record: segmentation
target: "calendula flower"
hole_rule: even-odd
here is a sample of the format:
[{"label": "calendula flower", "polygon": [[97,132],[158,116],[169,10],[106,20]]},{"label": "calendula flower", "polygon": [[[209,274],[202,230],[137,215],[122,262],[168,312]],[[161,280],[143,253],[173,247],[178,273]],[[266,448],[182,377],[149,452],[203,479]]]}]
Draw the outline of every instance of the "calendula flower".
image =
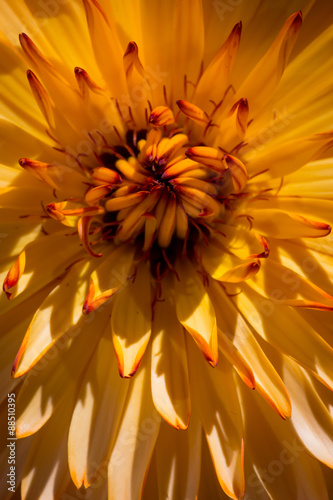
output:
[{"label": "calendula flower", "polygon": [[333,220],[333,165],[328,150],[333,145],[332,7],[325,1],[113,0],[5,0],[1,5],[1,192],[1,266],[4,292],[1,297],[1,412],[7,425],[7,408],[15,407],[17,440],[13,439],[13,424],[9,425],[3,449],[3,496],[25,499],[193,500],[221,499],[328,500],[329,468],[333,466],[332,371],[333,250],[330,233]]}]

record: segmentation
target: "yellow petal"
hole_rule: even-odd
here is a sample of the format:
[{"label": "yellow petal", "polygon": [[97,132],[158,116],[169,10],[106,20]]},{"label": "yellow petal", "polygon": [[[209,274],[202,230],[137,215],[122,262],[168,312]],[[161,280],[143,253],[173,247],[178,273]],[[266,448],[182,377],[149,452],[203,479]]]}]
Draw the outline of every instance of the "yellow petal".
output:
[{"label": "yellow petal", "polygon": [[151,313],[150,274],[145,265],[141,265],[136,273],[134,283],[128,282],[127,287],[122,290],[116,297],[111,318],[112,336],[115,349],[118,361],[119,372],[122,377],[132,377],[137,370],[147,346],[151,332]]},{"label": "yellow petal", "polygon": [[230,339],[249,365],[253,372],[255,379],[256,390],[261,394],[281,417],[285,418],[291,415],[291,407],[290,400],[285,387],[280,377],[270,362],[249,328],[231,301],[216,282],[210,282],[209,293],[215,308],[218,326],[221,332]]},{"label": "yellow petal", "polygon": [[[83,1],[93,48],[97,62],[109,88],[112,96],[118,96],[125,92],[126,86],[123,68],[122,51],[113,19],[107,16],[100,4],[95,0],[85,0]],[[118,78],[113,78],[116,73]],[[109,64],[110,60],[112,60],[112,65]]]},{"label": "yellow petal", "polygon": [[170,243],[175,229],[176,217],[177,202],[175,194],[171,193],[164,213],[158,230],[158,242],[160,247],[164,248],[168,247]]},{"label": "yellow petal", "polygon": [[294,359],[301,365],[311,371],[313,375],[327,386],[333,389],[333,377],[330,368],[333,350],[308,323],[302,319],[298,313],[291,308],[277,303],[276,301],[267,299],[256,293],[247,286],[243,286],[243,293],[234,297],[233,301],[243,315],[251,325],[267,342],[275,347],[281,352]]},{"label": "yellow petal", "polygon": [[328,224],[310,219],[300,215],[290,214],[277,209],[262,210],[258,210],[250,208],[247,213],[251,218],[252,227],[261,234],[265,236],[270,236],[276,238],[286,239],[291,238],[318,238],[326,236],[331,232],[331,228]]},{"label": "yellow petal", "polygon": [[[251,202],[251,208],[264,210],[269,215],[271,209],[278,210],[292,214],[298,215],[305,218],[318,219],[327,223],[333,226],[333,201],[325,199],[311,198],[304,197],[303,193],[302,191],[302,196],[288,196],[280,195],[277,197],[266,196],[264,200]],[[321,193],[320,189],[315,193]]]},{"label": "yellow petal", "polygon": [[251,113],[255,115],[267,102],[270,98],[280,79],[281,78],[297,38],[302,22],[302,13],[299,11],[289,17],[270,48],[265,54],[245,80],[236,94],[236,98],[246,97],[249,102]]},{"label": "yellow petal", "polygon": [[21,277],[24,272],[26,263],[26,253],[24,249],[18,257],[8,272],[3,284],[3,289],[7,296],[7,298],[11,299],[13,293],[8,291],[9,290],[17,285]]},{"label": "yellow petal", "polygon": [[191,388],[193,387],[192,397],[201,420],[219,482],[226,494],[236,500],[244,495],[243,448],[243,427],[240,406],[231,367],[227,364],[219,362],[213,370],[204,363],[191,339],[188,339],[187,343],[189,362],[189,368],[191,380]]},{"label": "yellow petal", "polygon": [[209,245],[204,247],[202,253],[202,262],[203,266],[210,276],[219,281],[234,283],[238,283],[251,278],[253,276],[259,272],[260,268],[260,261],[258,260],[248,261],[244,262],[219,244],[217,238],[212,237],[209,243]]},{"label": "yellow petal", "polygon": [[[89,272],[89,268],[85,262],[81,261],[74,265],[63,279],[60,285],[55,288],[41,305],[35,314],[25,335],[13,366],[13,374],[17,377],[21,376],[34,366],[37,362],[54,344],[64,334],[70,335],[70,331],[81,316],[82,303],[87,289],[87,276]],[[70,307],[72,312],[70,315],[67,308]]]},{"label": "yellow petal", "polygon": [[223,153],[219,149],[208,147],[202,146],[190,147],[186,152],[186,156],[192,160],[208,167],[212,170],[218,173],[222,173],[226,170],[227,166],[222,163]]},{"label": "yellow petal", "polygon": [[174,307],[171,303],[169,298],[170,290],[168,287],[162,297],[164,301],[156,302],[154,310],[154,318],[152,328],[152,376],[151,380],[152,386],[152,395],[155,406],[159,412],[168,423],[178,429],[186,429],[189,423],[190,411],[189,383],[187,365],[187,360],[183,327],[179,322],[176,316]]},{"label": "yellow petal", "polygon": [[[300,498],[307,500],[314,500],[328,499],[325,485],[319,465],[308,453],[304,445],[298,438],[292,426],[291,421],[283,421],[259,398],[255,391],[251,391],[246,387],[241,385],[240,390],[244,412],[245,434],[244,438],[247,445],[247,453],[248,459],[253,465],[256,475],[249,475],[247,484],[253,485],[250,492],[254,491],[258,494],[258,498],[266,497],[275,498],[283,498],[289,500]],[[258,447],[258,442],[264,444]]]},{"label": "yellow petal", "polygon": [[248,172],[250,176],[261,173],[257,180],[268,180],[276,177],[280,178],[297,170],[307,163],[316,159],[323,155],[324,152],[332,146],[333,142],[333,131],[326,132],[289,141],[283,141],[283,148],[281,143],[272,141],[271,145],[266,145],[262,148],[262,141],[257,142],[256,139],[246,147],[244,149],[244,159]]},{"label": "yellow petal", "polygon": [[235,25],[226,41],[222,46],[217,54],[207,67],[200,79],[195,92],[195,102],[206,108],[209,99],[213,100],[217,105],[221,100],[228,85],[230,73],[236,58],[236,56],[238,51],[242,27],[241,21]]},{"label": "yellow petal", "polygon": [[251,389],[255,389],[255,380],[253,372],[251,368],[246,360],[234,345],[228,337],[219,332],[219,349],[222,353],[227,359],[243,380]]},{"label": "yellow petal", "polygon": [[208,116],[205,113],[202,109],[189,102],[183,100],[179,100],[178,99],[177,104],[181,111],[183,113],[192,120],[202,126],[206,126],[209,120]]},{"label": "yellow petal", "polygon": [[298,435],[313,456],[333,469],[333,459],[331,451],[333,447],[333,425],[330,413],[323,403],[318,395],[309,375],[296,363],[290,360],[285,359],[284,364],[284,379],[290,395],[293,409],[292,418],[292,422]]},{"label": "yellow petal", "polygon": [[248,122],[249,109],[248,100],[244,98],[242,98],[233,105],[228,116],[221,122],[220,129],[220,139],[223,144],[224,149],[228,151],[232,150],[232,148],[242,142],[245,136]]},{"label": "yellow petal", "polygon": [[264,295],[271,299],[276,303],[303,307],[312,307],[324,310],[332,310],[333,304],[333,297],[296,272],[289,268],[272,259],[269,259],[269,266],[264,260],[262,263],[261,272],[254,276],[249,285],[256,290],[259,294]]},{"label": "yellow petal", "polygon": [[108,320],[107,314],[96,316],[94,323],[88,323],[85,317],[78,324],[76,329],[72,331],[70,336],[62,337],[55,344],[35,366],[25,378],[16,403],[17,416],[16,425],[17,437],[23,437],[33,434],[44,425],[64,398],[74,396],[82,373],[90,359],[92,353],[98,343],[101,334]]},{"label": "yellow petal", "polygon": [[214,366],[216,365],[218,356],[217,347],[217,334],[215,313],[212,304],[199,276],[188,262],[182,260],[176,267],[180,280],[175,280],[175,300],[177,317],[180,322],[188,331],[192,336],[200,349],[209,363]]},{"label": "yellow petal", "polygon": [[178,33],[176,37],[172,37],[171,42],[172,46],[171,49],[173,65],[173,74],[178,75],[173,84],[173,99],[185,93],[193,91],[190,85],[188,90],[185,83],[185,90],[184,87],[184,77],[188,81],[196,83],[199,76],[200,66],[203,57],[204,45],[204,20],[201,0],[182,0],[176,4],[175,9],[174,33]]},{"label": "yellow petal", "polygon": [[154,108],[150,115],[149,120],[149,122],[153,124],[156,127],[160,127],[172,124],[176,121],[175,120],[173,113],[171,109],[165,106],[159,106],[155,108]]},{"label": "yellow petal", "polygon": [[147,366],[142,366],[137,374],[131,381],[124,409],[116,438],[110,457],[108,467],[108,500],[117,500],[122,499],[135,500],[141,497],[143,485],[159,429],[161,418],[154,407],[151,395],[149,362]]},{"label": "yellow petal", "polygon": [[243,190],[247,183],[247,179],[248,179],[246,167],[244,165],[239,159],[231,155],[225,155],[223,158],[223,162],[226,166],[228,168],[228,172],[230,172],[235,192],[237,193]]},{"label": "yellow petal", "polygon": [[[18,301],[33,293],[63,274],[75,261],[84,256],[77,241],[73,238],[67,239],[62,231],[60,233],[48,236],[29,243],[25,248],[26,263],[23,274],[17,282],[15,290],[15,300]],[[54,252],[54,259],[50,263],[49,254],[51,247]],[[1,312],[4,312],[8,306],[4,305]],[[18,273],[14,275],[18,278]],[[66,242],[64,246],[64,238]],[[26,292],[24,296],[22,292]]]},{"label": "yellow petal", "polygon": [[201,450],[201,424],[197,414],[192,414],[190,424],[186,432],[180,432],[173,428],[167,424],[162,422],[155,450],[157,467],[158,483],[159,492],[162,498],[170,498],[189,499],[196,498],[199,484],[200,474]]},{"label": "yellow petal", "polygon": [[41,111],[49,126],[54,129],[55,127],[54,113],[53,112],[54,105],[49,95],[36,76],[30,69],[27,73],[29,83],[34,97]]},{"label": "yellow petal", "polygon": [[129,385],[128,381],[121,379],[118,372],[117,364],[109,334],[109,324],[108,324],[86,372],[78,395],[69,430],[68,443],[68,454],[71,477],[78,489],[83,484],[86,489],[98,478],[98,468],[107,461],[121,418]]},{"label": "yellow petal", "polygon": [[[53,417],[33,438],[29,454],[25,462],[21,488],[22,499],[29,500],[44,496],[46,498],[55,496],[62,496],[70,480],[67,462],[67,449],[68,427],[70,423],[73,407],[73,397],[68,397],[65,401],[63,406],[56,411]],[[41,475],[35,473],[37,468]]]}]

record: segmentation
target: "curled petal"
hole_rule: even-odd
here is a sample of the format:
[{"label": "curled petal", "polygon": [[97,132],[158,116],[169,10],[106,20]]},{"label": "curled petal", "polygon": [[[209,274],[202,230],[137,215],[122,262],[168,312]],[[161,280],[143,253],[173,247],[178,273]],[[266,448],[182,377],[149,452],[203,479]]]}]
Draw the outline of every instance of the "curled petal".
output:
[{"label": "curled petal", "polygon": [[226,171],[227,166],[222,164],[223,154],[219,149],[209,147],[201,146],[196,147],[192,147],[188,149],[185,153],[188,158],[194,161],[204,165],[208,167],[212,170],[219,173]]},{"label": "curled petal", "polygon": [[105,95],[105,93],[102,88],[98,86],[84,69],[77,67],[74,70],[77,83],[81,94],[84,99],[88,98],[89,90],[93,92],[94,93],[101,95]]},{"label": "curled petal", "polygon": [[3,289],[8,299],[12,299],[12,292],[7,291],[12,288],[17,284],[23,273],[25,268],[26,260],[26,255],[24,250],[18,257],[8,272],[3,284]]},{"label": "curled petal", "polygon": [[176,121],[175,120],[173,113],[171,109],[165,106],[157,106],[151,113],[149,118],[149,122],[153,124],[154,126],[159,127],[172,124]]},{"label": "curled petal", "polygon": [[226,167],[228,168],[231,175],[234,188],[236,192],[242,191],[245,186],[247,182],[248,177],[247,175],[247,171],[244,165],[240,160],[233,156],[229,155],[225,155],[223,158],[223,161]]},{"label": "curled petal", "polygon": [[27,73],[29,84],[36,102],[48,124],[51,128],[55,128],[55,124],[53,110],[53,104],[51,99],[49,95],[34,73],[30,70],[28,70]]},{"label": "curled petal", "polygon": [[181,111],[187,116],[197,123],[203,126],[206,126],[208,122],[209,121],[207,116],[204,111],[197,106],[191,103],[187,102],[183,100],[178,100],[176,102]]},{"label": "curled petal", "polygon": [[104,185],[107,184],[113,185],[114,184],[118,184],[122,182],[122,179],[120,175],[116,172],[115,171],[105,167],[98,167],[93,170],[91,177],[92,179],[95,183]]},{"label": "curled petal", "polygon": [[93,219],[93,217],[89,216],[84,216],[79,219],[78,226],[78,233],[81,241],[84,248],[91,256],[96,257],[102,257],[102,254],[93,252],[91,245],[89,241],[89,231],[91,223]]},{"label": "curled petal", "polygon": [[249,279],[259,272],[260,268],[260,261],[259,260],[248,263],[239,265],[232,268],[216,279],[223,282],[223,281],[233,283],[238,283]]},{"label": "curled petal", "polygon": [[94,274],[90,278],[89,288],[87,296],[83,306],[83,314],[87,315],[94,311],[102,305],[108,300],[119,290],[119,286],[105,291],[100,294],[96,295],[96,286],[94,280]]}]

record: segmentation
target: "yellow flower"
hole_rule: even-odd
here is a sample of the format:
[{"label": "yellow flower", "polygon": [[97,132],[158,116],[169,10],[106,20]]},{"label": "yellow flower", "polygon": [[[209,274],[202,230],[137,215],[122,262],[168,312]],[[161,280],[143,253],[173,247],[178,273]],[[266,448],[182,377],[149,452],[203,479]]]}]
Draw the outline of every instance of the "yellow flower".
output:
[{"label": "yellow flower", "polygon": [[[13,2],[2,2],[0,47],[1,53],[1,267],[4,292],[1,297],[1,410],[10,445],[3,447],[4,499],[16,491],[24,500],[73,499],[148,500],[269,499],[328,500],[327,467],[333,467],[332,376],[332,283],[333,163],[327,151],[333,143],[332,7],[324,1],[148,0],[28,0]],[[16,415],[16,442],[13,438],[12,414]]]}]

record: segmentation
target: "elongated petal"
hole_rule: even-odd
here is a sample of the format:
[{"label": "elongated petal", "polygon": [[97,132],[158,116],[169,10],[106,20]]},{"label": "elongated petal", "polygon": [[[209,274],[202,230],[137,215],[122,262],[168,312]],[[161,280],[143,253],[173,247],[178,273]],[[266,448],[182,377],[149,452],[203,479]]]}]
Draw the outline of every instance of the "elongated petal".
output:
[{"label": "elongated petal", "polygon": [[[73,407],[73,397],[67,397],[63,406],[57,410],[50,421],[42,428],[38,434],[34,436],[29,454],[25,463],[21,488],[22,500],[33,500],[39,497],[43,497],[61,496],[65,490],[70,480],[67,462],[67,447],[68,429]],[[36,474],[37,469],[40,474]]]},{"label": "elongated petal", "polygon": [[[176,75],[179,75],[173,84],[174,98],[182,95],[184,91],[184,76],[188,81],[196,82],[199,75],[201,61],[203,56],[204,46],[205,41],[204,34],[204,21],[202,4],[202,0],[182,0],[176,4],[175,11],[175,21],[174,28],[177,36],[172,38],[172,52],[173,70]],[[185,96],[187,90],[185,87]],[[189,91],[192,90],[190,86]]]},{"label": "elongated petal", "polygon": [[[318,333],[291,308],[278,304],[275,300],[270,300],[259,295],[248,287],[244,286],[243,293],[233,299],[239,310],[257,332],[268,342],[282,352],[294,359],[300,364],[309,370],[328,387],[333,388],[333,378],[330,368],[333,351],[329,344],[322,339]],[[293,332],[292,336],[289,332]]]},{"label": "elongated petal", "polygon": [[201,424],[197,414],[192,414],[190,424],[186,432],[178,432],[167,424],[162,422],[156,446],[156,455],[158,487],[161,500],[165,498],[196,498],[199,483],[201,459],[201,441],[202,439]]},{"label": "elongated petal", "polygon": [[[96,60],[113,96],[117,96],[124,92],[126,87],[123,69],[122,51],[115,27],[114,21],[108,17],[97,0],[84,0],[83,3],[85,8],[87,20]],[[112,59],[112,65],[108,62]],[[115,73],[118,77],[114,78]]]},{"label": "elongated petal", "polygon": [[137,500],[141,497],[143,485],[160,426],[161,418],[154,407],[151,395],[149,363],[148,366],[142,366],[140,370],[130,383],[130,387],[127,396],[124,410],[114,445],[110,456],[108,468],[108,500],[118,500],[122,498],[130,500]]},{"label": "elongated petal", "polygon": [[255,389],[255,378],[252,370],[250,366],[242,354],[238,350],[228,337],[219,332],[219,349],[222,353],[228,360],[243,380],[250,388]]},{"label": "elongated petal", "polygon": [[[60,285],[53,290],[37,311],[26,333],[14,363],[13,372],[17,378],[21,376],[34,366],[37,362],[56,341],[73,327],[80,317],[82,304],[87,288],[86,281],[84,278],[87,273],[87,265],[81,261],[72,267],[69,272]],[[69,314],[68,308],[70,305],[72,314]],[[57,311],[56,316],[55,313],[55,308]]]},{"label": "elongated petal", "polygon": [[123,289],[116,298],[111,319],[112,333],[113,341],[118,361],[119,372],[122,377],[132,377],[137,370],[147,346],[151,332],[151,307],[150,280],[148,271],[144,265],[138,269],[134,283],[128,283],[127,287]]},{"label": "elongated petal", "polygon": [[253,216],[252,225],[254,229],[265,236],[272,236],[276,238],[286,239],[291,238],[312,238],[322,237],[327,235],[331,232],[331,227],[328,223],[313,220],[300,215],[291,214],[278,210],[272,208],[271,210],[267,211],[253,209],[253,210],[250,209],[247,215]]},{"label": "elongated petal", "polygon": [[188,426],[190,413],[189,381],[188,377],[187,360],[183,327],[179,322],[176,316],[174,307],[168,299],[168,293],[164,298],[164,302],[158,302],[155,304],[154,317],[152,328],[153,337],[152,342],[152,395],[155,407],[168,423],[177,428],[185,429]]},{"label": "elongated petal", "polygon": [[177,268],[180,280],[175,282],[175,300],[177,317],[180,322],[188,331],[192,335],[198,346],[210,364],[216,365],[218,356],[217,349],[217,334],[215,313],[212,304],[206,291],[194,269],[186,262],[181,262]]},{"label": "elongated petal", "polygon": [[255,378],[255,385],[256,389],[268,402],[283,419],[291,415],[291,406],[289,397],[285,387],[281,379],[253,335],[251,331],[230,300],[217,283],[210,283],[209,291],[215,310],[219,328],[223,334],[229,338],[247,362],[252,370]]},{"label": "elongated petal", "polygon": [[302,21],[302,17],[301,12],[297,12],[288,18],[273,44],[242,84],[237,94],[238,99],[245,96],[249,101],[252,115],[254,114],[264,106],[270,98],[280,79],[283,73],[298,35]]},{"label": "elongated petal", "polygon": [[24,437],[33,434],[47,422],[64,397],[75,394],[82,372],[85,368],[98,341],[108,319],[105,314],[96,317],[95,322],[87,324],[85,318],[80,322],[70,336],[60,339],[35,366],[26,377],[17,400],[17,412],[16,431],[18,437]]},{"label": "elongated petal", "polygon": [[333,459],[331,451],[333,447],[333,425],[331,415],[319,397],[308,374],[294,362],[289,360],[285,360],[284,365],[284,379],[290,395],[293,409],[292,422],[298,435],[313,456],[333,469]]},{"label": "elongated petal", "polygon": [[[279,210],[288,214],[303,217],[306,219],[315,219],[333,226],[333,201],[327,199],[309,198],[304,196],[302,190],[302,196],[283,196],[273,197],[267,196],[266,200],[258,201],[253,201],[255,202],[250,204],[253,209],[266,209]],[[320,189],[315,192],[319,193],[323,192]],[[313,187],[313,195],[315,191]]]},{"label": "elongated petal", "polygon": [[261,272],[257,274],[249,284],[260,294],[266,296],[280,304],[309,307],[317,308],[324,310],[332,310],[333,304],[333,297],[296,272],[289,268],[280,264],[271,258],[268,266],[263,261]]},{"label": "elongated petal", "polygon": [[263,172],[259,178],[261,180],[282,177],[294,172],[310,161],[317,159],[328,149],[333,145],[333,131],[326,132],[289,141],[283,143],[283,148],[280,143],[268,145],[264,148],[260,148],[261,140],[254,140],[252,144],[250,143],[249,147],[244,149],[244,155],[249,175],[254,175]]},{"label": "elongated petal", "polygon": [[219,150],[215,148],[199,146],[189,148],[186,152],[186,156],[194,161],[202,164],[219,173],[226,171],[227,165],[222,164],[223,153]]},{"label": "elongated petal", "polygon": [[[325,483],[318,463],[308,453],[304,445],[295,434],[291,421],[283,421],[256,395],[256,391],[250,391],[246,386],[240,386],[242,402],[244,410],[245,440],[247,446],[248,459],[252,462],[259,481],[253,475],[249,477],[249,482],[258,493],[258,498],[265,498],[264,494],[267,493],[269,498],[278,498],[282,495],[289,500],[300,498],[307,500],[313,500],[328,499]],[[262,443],[262,446],[258,446],[258,442]]]},{"label": "elongated petal", "polygon": [[3,289],[9,299],[12,297],[12,292],[7,291],[9,290],[17,285],[25,269],[26,259],[26,253],[24,249],[15,261],[13,265],[8,272],[3,284]]},{"label": "elongated petal", "polygon": [[29,70],[27,74],[29,83],[33,94],[36,101],[42,113],[48,124],[51,128],[55,128],[55,123],[53,109],[54,105],[49,95],[36,76],[33,72]]},{"label": "elongated petal", "polygon": [[[23,273],[18,280],[21,271],[12,271],[14,279],[15,285],[15,300],[20,300],[19,296],[22,294],[21,301],[24,296],[23,291],[27,294],[31,294],[38,290],[64,273],[68,267],[72,265],[75,261],[84,256],[77,241],[73,239],[66,239],[66,246],[64,246],[64,233],[61,232],[57,234],[50,235],[46,238],[35,240],[25,247],[26,263]],[[51,263],[48,257],[49,253],[51,247],[55,255]],[[9,289],[8,280],[6,287]],[[5,312],[5,306],[1,311]]]},{"label": "elongated petal", "polygon": [[190,374],[193,390],[192,396],[201,420],[210,450],[216,473],[223,490],[235,500],[243,496],[245,487],[244,480],[242,452],[243,442],[243,429],[239,401],[230,365],[219,362],[213,370],[204,363],[191,339],[188,339],[187,346],[188,350]]},{"label": "elongated petal", "polygon": [[238,50],[242,28],[241,21],[234,26],[234,27],[226,41],[222,46],[201,77],[195,92],[195,102],[201,105],[207,106],[208,96],[217,104],[222,98],[227,87],[231,70],[235,61]]},{"label": "elongated petal", "polygon": [[77,488],[83,484],[87,489],[95,480],[98,473],[98,467],[106,463],[119,425],[129,385],[128,381],[121,379],[118,372],[116,359],[114,355],[113,348],[109,333],[110,327],[108,323],[105,333],[100,340],[97,348],[86,372],[80,389],[70,425],[68,443],[69,465],[71,476]]}]

